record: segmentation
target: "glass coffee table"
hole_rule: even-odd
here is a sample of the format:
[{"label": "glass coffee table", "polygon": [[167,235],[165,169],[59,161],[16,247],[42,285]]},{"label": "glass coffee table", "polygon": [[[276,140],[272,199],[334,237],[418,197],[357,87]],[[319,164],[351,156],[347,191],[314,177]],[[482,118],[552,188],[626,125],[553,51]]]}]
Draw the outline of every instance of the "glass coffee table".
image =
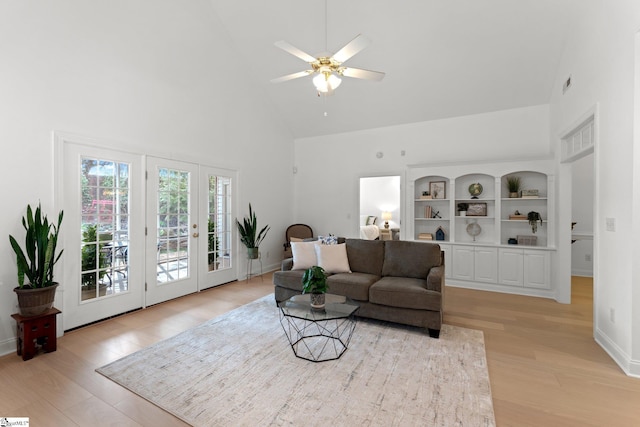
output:
[{"label": "glass coffee table", "polygon": [[280,311],[280,321],[295,355],[300,358],[315,362],[339,359],[347,349],[356,325],[355,313],[360,307],[347,297],[330,294],[325,294],[325,307],[321,309],[312,308],[310,302],[310,294],[294,295],[289,299],[278,304]]}]

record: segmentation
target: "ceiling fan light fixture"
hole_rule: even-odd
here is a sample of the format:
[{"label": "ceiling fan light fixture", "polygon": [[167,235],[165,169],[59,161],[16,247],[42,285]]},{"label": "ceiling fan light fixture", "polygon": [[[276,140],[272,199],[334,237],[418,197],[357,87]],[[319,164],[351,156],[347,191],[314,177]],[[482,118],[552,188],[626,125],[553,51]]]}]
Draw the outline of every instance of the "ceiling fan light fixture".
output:
[{"label": "ceiling fan light fixture", "polygon": [[324,93],[335,90],[341,83],[342,80],[339,77],[332,73],[326,72],[322,72],[313,78],[313,83],[317,90],[318,91]]}]

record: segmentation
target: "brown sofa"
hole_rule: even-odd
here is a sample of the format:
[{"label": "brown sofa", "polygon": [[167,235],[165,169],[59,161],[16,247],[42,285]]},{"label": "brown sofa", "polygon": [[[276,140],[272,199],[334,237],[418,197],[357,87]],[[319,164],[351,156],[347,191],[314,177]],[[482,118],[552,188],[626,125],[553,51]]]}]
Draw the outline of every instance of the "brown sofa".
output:
[{"label": "brown sofa", "polygon": [[[359,304],[358,316],[427,328],[431,337],[437,338],[441,329],[443,313],[444,279],[444,256],[438,244],[406,241],[388,241],[353,239],[346,239],[346,249],[351,273],[337,273],[328,276],[329,293],[347,296]],[[302,294],[302,277],[304,270],[292,270],[293,258],[283,260],[281,270],[274,273],[273,278],[276,302],[284,301],[294,295]]]}]

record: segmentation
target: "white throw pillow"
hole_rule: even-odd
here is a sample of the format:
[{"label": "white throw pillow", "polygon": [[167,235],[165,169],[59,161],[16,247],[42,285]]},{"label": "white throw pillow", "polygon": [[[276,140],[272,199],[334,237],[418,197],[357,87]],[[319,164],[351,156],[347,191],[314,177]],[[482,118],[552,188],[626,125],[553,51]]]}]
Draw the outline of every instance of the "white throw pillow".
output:
[{"label": "white throw pillow", "polygon": [[346,250],[346,243],[330,245],[317,245],[315,248],[318,265],[324,269],[328,273],[351,273]]},{"label": "white throw pillow", "polygon": [[316,256],[315,247],[320,245],[320,241],[312,241],[310,242],[291,242],[291,246],[293,258],[293,265],[292,270],[305,270],[313,266],[318,265]]}]

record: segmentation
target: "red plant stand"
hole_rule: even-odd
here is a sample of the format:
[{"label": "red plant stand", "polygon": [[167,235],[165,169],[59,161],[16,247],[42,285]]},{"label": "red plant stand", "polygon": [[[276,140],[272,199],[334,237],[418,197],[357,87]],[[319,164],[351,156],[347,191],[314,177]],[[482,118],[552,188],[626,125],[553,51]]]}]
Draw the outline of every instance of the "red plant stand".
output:
[{"label": "red plant stand", "polygon": [[62,312],[55,308],[50,308],[41,315],[26,317],[16,313],[11,315],[17,321],[17,354],[22,356],[23,360],[28,360],[34,357],[38,351],[38,346],[42,348],[45,353],[56,351],[57,347],[56,324],[56,315]]}]

